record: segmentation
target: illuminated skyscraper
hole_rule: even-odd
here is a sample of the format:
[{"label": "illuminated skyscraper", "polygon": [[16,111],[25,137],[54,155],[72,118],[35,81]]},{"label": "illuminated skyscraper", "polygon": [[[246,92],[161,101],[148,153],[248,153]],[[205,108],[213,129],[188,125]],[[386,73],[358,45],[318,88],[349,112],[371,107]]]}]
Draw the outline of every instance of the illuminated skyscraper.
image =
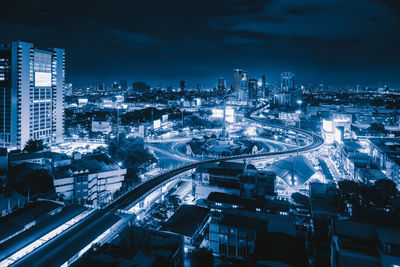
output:
[{"label": "illuminated skyscraper", "polygon": [[248,97],[248,83],[247,72],[239,69],[235,69],[234,72],[234,93],[237,94],[237,100],[240,101],[247,101]]},{"label": "illuminated skyscraper", "polygon": [[291,72],[285,72],[281,74],[281,90],[285,92],[289,91],[290,89],[294,89],[294,81],[295,75]]},{"label": "illuminated skyscraper", "polygon": [[112,91],[116,92],[120,91],[121,88],[119,84],[117,83],[119,82],[114,82],[112,85]]},{"label": "illuminated skyscraper", "polygon": [[105,92],[106,91],[106,87],[104,83],[100,83],[98,87],[98,91],[101,92]]},{"label": "illuminated skyscraper", "polygon": [[219,96],[224,96],[227,92],[226,93],[227,87],[226,82],[224,78],[222,77],[221,76],[218,80],[217,92]]},{"label": "illuminated skyscraper", "polygon": [[248,84],[248,100],[249,104],[254,104],[254,103],[257,99],[258,87],[258,83],[257,79],[253,78],[250,78]]},{"label": "illuminated skyscraper", "polygon": [[33,139],[38,140],[42,140],[46,143],[59,142],[63,141],[64,110],[65,54],[64,50],[56,48],[45,50],[40,50],[36,48],[30,43],[18,41],[14,41],[0,45],[0,141],[0,146],[5,147],[22,149],[28,140]]},{"label": "illuminated skyscraper", "polygon": [[125,80],[120,80],[120,87],[122,92],[126,92],[128,88],[127,81]]}]

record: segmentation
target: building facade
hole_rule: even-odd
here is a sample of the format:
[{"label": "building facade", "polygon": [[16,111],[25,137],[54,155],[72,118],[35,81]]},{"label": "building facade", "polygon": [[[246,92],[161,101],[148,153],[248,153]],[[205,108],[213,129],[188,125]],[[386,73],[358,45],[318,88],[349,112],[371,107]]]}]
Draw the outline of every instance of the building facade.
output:
[{"label": "building facade", "polygon": [[42,140],[46,143],[57,143],[62,142],[63,138],[64,116],[64,94],[65,72],[65,53],[63,49],[56,48],[45,50],[39,50],[31,43],[19,41],[15,41],[8,43],[0,44],[0,118],[0,146],[10,148],[15,148],[22,149],[28,140],[32,139],[37,140]]},{"label": "building facade", "polygon": [[113,197],[114,193],[121,188],[124,178],[126,174],[126,170],[113,163],[106,163],[95,159],[81,158],[83,159],[74,160],[68,165],[56,168],[53,174],[55,190],[58,195],[63,197],[64,200],[86,203],[91,203],[94,205],[98,205],[109,202]]},{"label": "building facade", "polygon": [[234,72],[234,93],[237,94],[237,101],[247,101],[248,99],[248,81],[247,72],[240,69],[235,69]]}]

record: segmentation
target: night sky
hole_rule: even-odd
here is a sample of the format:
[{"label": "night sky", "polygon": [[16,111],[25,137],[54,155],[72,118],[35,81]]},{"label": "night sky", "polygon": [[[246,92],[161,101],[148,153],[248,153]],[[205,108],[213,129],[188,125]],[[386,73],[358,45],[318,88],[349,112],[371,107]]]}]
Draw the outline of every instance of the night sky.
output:
[{"label": "night sky", "polygon": [[279,0],[251,1],[213,0],[191,1],[149,1],[40,1],[25,0],[21,1],[7,1],[1,5],[0,28],[0,41],[21,40],[35,43],[39,48],[56,47],[66,48],[66,80],[77,85],[99,84],[100,80],[110,84],[112,80],[145,81],[154,86],[158,84],[178,86],[180,79],[185,79],[190,88],[198,83],[207,86],[215,85],[219,76],[223,76],[231,83],[233,76],[232,68],[243,68],[249,72],[249,77],[259,77],[265,73],[269,82],[279,81],[279,72],[292,70],[296,75],[296,81],[307,83],[376,85],[380,82],[393,87],[400,86],[400,0],[362,0],[310,1]]}]

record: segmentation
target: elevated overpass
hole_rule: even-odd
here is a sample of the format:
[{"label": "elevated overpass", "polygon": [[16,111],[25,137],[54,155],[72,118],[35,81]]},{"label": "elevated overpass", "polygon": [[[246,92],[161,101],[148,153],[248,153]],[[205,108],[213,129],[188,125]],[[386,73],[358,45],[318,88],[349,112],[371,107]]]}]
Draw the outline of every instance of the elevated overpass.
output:
[{"label": "elevated overpass", "polygon": [[262,125],[292,131],[296,133],[301,134],[312,140],[310,143],[304,146],[283,151],[279,151],[266,153],[241,155],[236,156],[224,157],[188,164],[161,174],[135,187],[103,208],[95,211],[84,220],[82,222],[39,247],[34,251],[21,259],[12,263],[13,266],[30,266],[44,265],[59,266],[66,263],[90,244],[94,240],[93,235],[102,229],[108,229],[115,224],[114,214],[121,210],[125,209],[132,206],[132,204],[137,203],[156,190],[167,183],[175,179],[179,175],[206,163],[214,163],[224,161],[252,158],[266,158],[275,157],[279,155],[290,155],[308,153],[319,149],[323,144],[323,139],[319,136],[305,130],[288,126],[272,124],[265,122],[261,119],[250,117],[253,112],[246,114],[246,119]]}]

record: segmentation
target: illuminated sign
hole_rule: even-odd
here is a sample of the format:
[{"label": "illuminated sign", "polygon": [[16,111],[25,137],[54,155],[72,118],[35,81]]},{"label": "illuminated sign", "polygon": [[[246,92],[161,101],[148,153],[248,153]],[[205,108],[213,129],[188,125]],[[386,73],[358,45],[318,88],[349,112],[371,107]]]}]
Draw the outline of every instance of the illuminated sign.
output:
[{"label": "illuminated sign", "polygon": [[153,123],[154,129],[156,129],[160,128],[161,122],[160,120],[154,120]]},{"label": "illuminated sign", "polygon": [[323,121],[323,130],[326,132],[332,132],[333,130],[333,125],[332,121],[324,120]]},{"label": "illuminated sign", "polygon": [[86,98],[79,98],[78,101],[79,105],[86,105],[88,103],[88,99]]},{"label": "illuminated sign", "polygon": [[164,115],[162,115],[162,122],[167,122],[168,120],[168,114]]},{"label": "illuminated sign", "polygon": [[139,135],[143,137],[144,137],[145,133],[145,130],[144,125],[140,125],[139,128]]},{"label": "illuminated sign", "polygon": [[223,110],[221,109],[212,109],[212,116],[210,117],[217,118],[223,118]]},{"label": "illuminated sign", "polygon": [[230,108],[227,108],[225,112],[226,114],[226,116],[234,116],[234,109]]},{"label": "illuminated sign", "polygon": [[92,132],[99,132],[110,133],[112,130],[111,123],[106,121],[92,121]]},{"label": "illuminated sign", "polygon": [[35,72],[35,86],[40,87],[51,87],[51,73],[43,72]]},{"label": "illuminated sign", "polygon": [[[234,123],[235,121],[235,110],[232,108],[226,108],[225,114],[226,116],[226,121],[230,123]],[[212,109],[212,118],[223,118],[223,110],[221,109]]]}]

